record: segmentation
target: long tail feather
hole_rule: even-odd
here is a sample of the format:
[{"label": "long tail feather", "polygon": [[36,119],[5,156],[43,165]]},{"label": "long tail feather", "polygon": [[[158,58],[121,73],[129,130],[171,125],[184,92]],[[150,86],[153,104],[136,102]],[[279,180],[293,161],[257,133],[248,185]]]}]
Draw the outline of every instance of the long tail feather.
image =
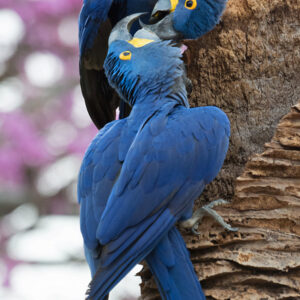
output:
[{"label": "long tail feather", "polygon": [[[166,234],[175,224],[176,220],[168,210],[158,212],[138,226],[139,230],[131,230],[127,240],[124,238],[124,244],[120,247],[116,247],[115,244],[119,244],[118,238],[115,240],[109,243],[103,248],[103,252],[101,254],[101,263],[90,285],[87,299],[102,300],[109,292],[132,268],[149,254]],[[106,264],[107,260],[111,263]]]},{"label": "long tail feather", "polygon": [[204,300],[205,296],[202,289],[191,262],[189,253],[179,232],[174,226],[169,232],[150,254],[146,257],[146,261],[152,272],[158,285],[161,295],[164,300],[184,300],[188,299],[199,300]]}]

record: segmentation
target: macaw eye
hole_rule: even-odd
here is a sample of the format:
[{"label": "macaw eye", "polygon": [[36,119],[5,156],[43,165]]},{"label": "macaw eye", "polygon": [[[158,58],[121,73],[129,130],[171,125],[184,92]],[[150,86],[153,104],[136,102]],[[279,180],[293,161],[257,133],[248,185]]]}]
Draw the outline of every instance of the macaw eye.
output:
[{"label": "macaw eye", "polygon": [[197,6],[197,1],[195,0],[186,0],[185,3],[185,7],[188,9],[192,10],[196,8]]},{"label": "macaw eye", "polygon": [[131,52],[129,51],[125,51],[123,52],[119,55],[119,58],[122,60],[130,60],[131,58]]}]

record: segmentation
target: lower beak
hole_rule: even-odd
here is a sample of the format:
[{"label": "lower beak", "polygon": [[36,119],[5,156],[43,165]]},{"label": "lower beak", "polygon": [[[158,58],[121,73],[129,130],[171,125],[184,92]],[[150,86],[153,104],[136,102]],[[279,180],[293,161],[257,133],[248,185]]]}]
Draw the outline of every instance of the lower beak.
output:
[{"label": "lower beak", "polygon": [[170,11],[168,10],[164,10],[166,11],[159,10],[157,11],[153,10],[152,14],[149,20],[149,24],[154,24],[158,22],[163,19],[163,18],[169,14],[170,14]]}]

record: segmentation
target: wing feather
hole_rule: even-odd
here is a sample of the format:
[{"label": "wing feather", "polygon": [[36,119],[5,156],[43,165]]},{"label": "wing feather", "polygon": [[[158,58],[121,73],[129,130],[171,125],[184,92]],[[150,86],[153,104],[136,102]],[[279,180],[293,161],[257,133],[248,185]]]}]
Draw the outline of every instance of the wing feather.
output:
[{"label": "wing feather", "polygon": [[[134,226],[164,206],[170,206],[177,212],[177,206],[182,206],[179,202],[175,205],[171,203],[176,193],[182,193],[182,202],[184,207],[187,201],[193,201],[185,195],[189,195],[188,189],[194,184],[207,184],[216,176],[222,165],[227,151],[229,136],[229,122],[225,114],[214,106],[205,108],[189,109],[183,108],[178,110],[173,115],[169,116],[164,128],[153,137],[151,130],[151,121],[146,124],[138,134],[129,150],[116,183],[112,191],[100,221],[97,233],[99,240],[104,244],[118,237],[126,228]],[[165,160],[160,159],[162,154]],[[189,123],[183,122],[189,119]]]},{"label": "wing feather", "polygon": [[[201,193],[205,185],[217,175],[223,163],[228,146],[229,134],[229,122],[225,114],[215,107],[194,109],[178,108],[170,115],[166,119],[153,117],[137,132],[128,132],[127,120],[125,119],[104,127],[92,143],[86,154],[80,174],[78,194],[81,198],[81,226],[86,246],[90,249],[95,249],[101,244],[101,255],[95,262],[92,258],[92,267],[98,268],[90,286],[89,297],[103,298],[115,284],[137,263],[150,253],[179,219],[188,218],[192,210],[193,202]],[[173,259],[170,255],[164,263],[172,265]],[[121,141],[127,141],[127,145],[121,147]],[[163,123],[150,126],[152,121]],[[168,250],[170,245],[161,246]]]},{"label": "wing feather", "polygon": [[112,4],[112,0],[88,0],[90,1],[85,0],[82,7],[79,17],[79,39],[80,53],[83,54],[86,49],[91,49],[98,33],[100,26],[105,22],[108,17],[108,14]]},{"label": "wing feather", "polygon": [[80,210],[80,221],[82,234],[87,247],[91,249],[95,249],[99,243],[96,237],[96,231],[103,211],[112,188],[121,168],[122,163],[118,160],[118,147],[119,139],[123,126],[126,120],[122,120],[109,123],[101,130],[92,142],[85,155],[80,171],[78,183],[78,200],[81,205]]}]

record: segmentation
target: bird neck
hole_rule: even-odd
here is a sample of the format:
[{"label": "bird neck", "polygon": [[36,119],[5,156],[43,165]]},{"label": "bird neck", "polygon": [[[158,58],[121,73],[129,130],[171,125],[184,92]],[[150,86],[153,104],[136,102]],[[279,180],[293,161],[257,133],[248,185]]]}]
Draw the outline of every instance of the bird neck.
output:
[{"label": "bird neck", "polygon": [[174,107],[181,104],[171,98],[167,97],[166,97],[162,99],[156,96],[157,97],[152,96],[148,96],[147,99],[143,99],[143,101],[137,101],[133,107],[131,112],[129,118],[133,120],[139,120],[142,122],[150,117],[154,114],[158,112],[167,112]]},{"label": "bird neck", "polygon": [[173,93],[168,95],[164,94],[146,95],[141,99],[138,98],[133,106],[131,114],[134,116],[138,115],[142,115],[146,117],[149,116],[157,111],[162,111],[167,108],[176,106],[181,105],[187,107],[189,107],[188,101],[186,95],[185,91],[184,93]]},{"label": "bird neck", "polygon": [[138,109],[144,107],[150,111],[155,110],[160,107],[166,103],[172,102],[187,107],[189,107],[185,85],[183,77],[178,79],[173,85],[168,88],[160,88],[159,90],[143,89],[138,93],[136,94],[136,98],[128,100],[134,100],[132,101],[126,101],[132,104],[133,108],[138,107]]}]

